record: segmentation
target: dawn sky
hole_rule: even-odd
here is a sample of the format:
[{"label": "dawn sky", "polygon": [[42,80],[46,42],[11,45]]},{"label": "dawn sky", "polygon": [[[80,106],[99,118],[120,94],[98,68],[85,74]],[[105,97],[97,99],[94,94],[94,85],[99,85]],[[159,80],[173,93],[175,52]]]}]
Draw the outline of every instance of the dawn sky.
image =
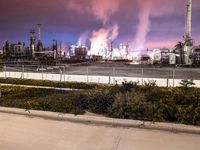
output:
[{"label": "dawn sky", "polygon": [[[106,35],[108,40],[113,40],[116,47],[120,42],[128,43],[137,49],[144,49],[148,48],[150,49],[164,47],[173,47],[179,39],[181,41],[184,34],[184,28],[185,4],[185,0],[1,0],[0,5],[0,37],[1,47],[4,40],[8,40],[12,42],[22,41],[29,45],[29,33],[30,29],[35,27],[38,23],[42,24],[42,39],[45,46],[51,46],[52,39],[56,39],[63,42],[66,46],[72,43],[77,43],[78,39],[80,39],[90,47],[90,42],[93,37],[103,31],[111,35]],[[198,45],[200,44],[200,0],[193,0],[193,10],[192,35]]]}]

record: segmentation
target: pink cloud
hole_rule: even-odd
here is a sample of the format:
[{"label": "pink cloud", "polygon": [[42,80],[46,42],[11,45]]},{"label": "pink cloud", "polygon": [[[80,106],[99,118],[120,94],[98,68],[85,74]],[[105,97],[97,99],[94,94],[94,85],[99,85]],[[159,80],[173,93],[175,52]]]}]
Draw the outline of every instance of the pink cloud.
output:
[{"label": "pink cloud", "polygon": [[152,50],[152,49],[161,48],[174,48],[174,47],[180,39],[176,38],[173,39],[160,41],[148,41],[146,44],[147,47]]}]

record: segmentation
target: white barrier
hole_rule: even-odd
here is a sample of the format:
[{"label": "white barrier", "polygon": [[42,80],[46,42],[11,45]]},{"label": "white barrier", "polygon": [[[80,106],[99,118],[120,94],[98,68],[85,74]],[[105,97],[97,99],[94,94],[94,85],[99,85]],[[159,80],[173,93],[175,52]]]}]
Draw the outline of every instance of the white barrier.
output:
[{"label": "white barrier", "polygon": [[[82,75],[75,75],[59,74],[41,73],[36,73],[18,72],[0,72],[0,77],[3,78],[12,78],[27,79],[44,80],[70,82],[76,82],[95,83],[110,84],[114,84],[116,83],[121,84],[126,81],[129,82],[137,82],[140,84],[144,84],[145,82],[147,83],[151,81],[155,81],[158,86],[165,87],[174,87],[179,86],[182,79],[175,79],[149,78],[145,78],[127,77],[123,77],[105,76],[100,76]],[[200,80],[194,80],[195,86],[196,87],[200,87]]]}]

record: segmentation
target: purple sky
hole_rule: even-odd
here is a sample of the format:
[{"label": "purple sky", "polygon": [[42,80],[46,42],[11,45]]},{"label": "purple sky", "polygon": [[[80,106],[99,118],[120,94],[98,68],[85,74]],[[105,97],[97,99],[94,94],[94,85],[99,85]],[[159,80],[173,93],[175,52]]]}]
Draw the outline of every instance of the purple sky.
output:
[{"label": "purple sky", "polygon": [[[119,32],[118,36],[115,40],[115,45],[117,45],[121,42],[130,43],[136,41],[138,31],[140,17],[145,14],[149,17],[149,21],[145,16],[142,25],[148,24],[147,30],[145,36],[145,48],[149,48],[172,47],[178,40],[182,40],[182,36],[184,35],[184,17],[185,5],[184,7],[185,0],[111,0],[36,0],[0,0],[0,43],[3,43],[4,40],[8,40],[12,42],[22,41],[29,45],[29,33],[30,29],[36,27],[37,23],[42,23],[42,39],[45,46],[51,46],[52,39],[56,39],[63,42],[66,46],[71,43],[76,43],[80,36],[80,35],[84,35],[87,45],[90,46],[90,39],[93,31],[102,28],[106,28],[114,24],[118,24],[119,28]],[[200,0],[193,0],[193,13],[192,34],[198,46],[200,43]]]}]

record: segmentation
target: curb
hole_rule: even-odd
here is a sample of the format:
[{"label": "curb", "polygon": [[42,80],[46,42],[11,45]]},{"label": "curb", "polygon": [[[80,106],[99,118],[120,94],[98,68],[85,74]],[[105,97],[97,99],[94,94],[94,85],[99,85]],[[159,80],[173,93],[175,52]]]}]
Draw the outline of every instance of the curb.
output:
[{"label": "curb", "polygon": [[0,83],[1,86],[5,86],[18,87],[32,88],[45,89],[50,89],[64,91],[78,91],[79,89],[65,88],[51,87],[43,86],[39,86],[25,85],[12,84]]},{"label": "curb", "polygon": [[200,135],[200,127],[196,126],[184,125],[180,124],[164,123],[160,123],[156,122],[156,123],[151,122],[147,122],[135,120],[117,119],[110,118],[104,117],[97,117],[93,116],[81,115],[76,116],[72,114],[66,114],[51,112],[42,111],[30,110],[29,112],[24,109],[0,107],[0,113],[6,113],[20,115],[32,117],[36,117],[46,119],[60,121],[66,121],[70,122],[86,124],[104,126],[118,127],[127,128],[133,128],[146,129],[155,130],[166,131],[176,133],[183,133],[196,134]]}]

